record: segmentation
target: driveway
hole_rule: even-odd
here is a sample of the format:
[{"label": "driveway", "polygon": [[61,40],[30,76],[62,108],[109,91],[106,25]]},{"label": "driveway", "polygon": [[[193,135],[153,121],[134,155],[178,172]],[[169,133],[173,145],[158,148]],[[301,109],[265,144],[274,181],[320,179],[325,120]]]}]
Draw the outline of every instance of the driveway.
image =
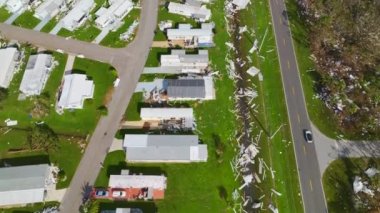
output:
[{"label": "driveway", "polygon": [[329,138],[319,131],[318,128],[312,125],[312,129],[318,158],[319,166],[322,175],[326,169],[331,162],[339,158],[344,158],[367,157],[373,157],[380,158],[380,143],[377,141],[359,141],[337,140]]}]

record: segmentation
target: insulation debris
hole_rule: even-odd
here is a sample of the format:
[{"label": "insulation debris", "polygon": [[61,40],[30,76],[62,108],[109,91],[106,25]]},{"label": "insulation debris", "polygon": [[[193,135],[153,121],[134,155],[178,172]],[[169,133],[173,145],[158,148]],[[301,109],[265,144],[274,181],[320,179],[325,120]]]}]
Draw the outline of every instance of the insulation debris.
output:
[{"label": "insulation debris", "polygon": [[274,213],[279,213],[279,210],[272,204],[271,204],[267,207]]},{"label": "insulation debris", "polygon": [[251,67],[247,70],[247,73],[253,77],[257,75],[259,72],[260,74],[260,70],[257,68],[253,66]]},{"label": "insulation debris", "polygon": [[19,123],[18,122],[17,120],[12,120],[8,118],[8,120],[7,118],[4,122],[6,123],[6,126],[15,126]]},{"label": "insulation debris", "polygon": [[272,192],[278,196],[282,196],[283,195],[279,192],[273,189],[271,189]]},{"label": "insulation debris", "polygon": [[258,41],[256,38],[252,47],[249,51],[250,54],[254,53],[258,48]]}]

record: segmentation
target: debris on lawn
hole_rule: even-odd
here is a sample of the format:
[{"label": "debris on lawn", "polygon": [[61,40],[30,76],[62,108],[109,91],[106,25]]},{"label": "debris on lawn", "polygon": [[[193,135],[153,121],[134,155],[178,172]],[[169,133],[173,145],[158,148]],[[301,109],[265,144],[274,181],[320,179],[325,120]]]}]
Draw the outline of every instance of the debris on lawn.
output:
[{"label": "debris on lawn", "polygon": [[129,27],[126,32],[120,35],[120,40],[127,41],[129,41],[135,33],[136,30],[139,23],[138,19],[137,21],[136,19]]},{"label": "debris on lawn", "polygon": [[6,126],[9,126],[7,127],[11,126],[15,126],[19,123],[18,122],[17,120],[12,120],[9,118],[4,121],[6,124]]},{"label": "debris on lawn", "polygon": [[169,20],[165,20],[167,21],[160,21],[158,25],[160,30],[163,31],[164,31],[169,28],[172,28],[173,26],[173,21]]},{"label": "debris on lawn", "polygon": [[279,213],[279,210],[272,204],[271,204],[267,207],[274,213]]},{"label": "debris on lawn", "polygon": [[260,74],[260,70],[257,68],[253,66],[251,66],[247,71],[247,73],[253,77],[257,75],[259,72]]},{"label": "debris on lawn", "polygon": [[371,178],[377,174],[379,174],[380,172],[380,171],[375,168],[368,168],[365,172],[366,175]]},{"label": "debris on lawn", "polygon": [[368,187],[368,183],[367,181],[363,182],[361,178],[357,176],[355,176],[355,179],[353,185],[354,193],[356,194],[360,192],[364,192],[366,194],[370,195],[372,198],[374,195],[374,191],[368,188],[367,185]]}]

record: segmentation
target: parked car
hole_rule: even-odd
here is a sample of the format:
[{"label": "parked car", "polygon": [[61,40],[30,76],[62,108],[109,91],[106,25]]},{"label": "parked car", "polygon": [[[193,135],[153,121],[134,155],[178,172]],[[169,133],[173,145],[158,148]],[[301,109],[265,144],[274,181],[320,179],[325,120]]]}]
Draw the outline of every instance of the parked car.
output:
[{"label": "parked car", "polygon": [[306,130],[304,131],[305,137],[305,139],[307,143],[312,143],[313,142],[313,138],[312,133],[310,130]]},{"label": "parked car", "polygon": [[112,193],[112,197],[115,198],[122,198],[126,197],[126,192],[124,191],[118,190],[114,190]]},{"label": "parked car", "polygon": [[96,198],[107,198],[109,196],[109,192],[105,189],[96,189],[94,195]]}]

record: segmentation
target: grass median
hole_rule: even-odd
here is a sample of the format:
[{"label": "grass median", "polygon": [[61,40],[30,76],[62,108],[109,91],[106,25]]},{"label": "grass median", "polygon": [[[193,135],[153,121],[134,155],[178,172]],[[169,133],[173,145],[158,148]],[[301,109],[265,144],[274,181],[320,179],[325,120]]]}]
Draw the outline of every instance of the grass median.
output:
[{"label": "grass median", "polygon": [[[253,37],[247,32],[244,33],[241,43],[244,55],[239,57],[249,56],[252,59],[254,66],[261,70],[263,77],[263,81],[259,81],[257,77],[251,79],[256,86],[260,96],[256,102],[258,106],[254,131],[257,135],[261,131],[263,132],[259,146],[261,150],[258,157],[263,159],[275,172],[274,179],[269,174],[263,182],[259,186],[262,190],[257,190],[257,197],[265,195],[264,200],[269,203],[274,203],[280,212],[303,212],[303,208],[298,176],[291,133],[290,131],[285,99],[276,47],[275,39],[271,22],[271,17],[269,5],[267,1],[259,0],[254,2],[246,10],[242,10],[240,15],[241,19],[241,26],[247,25],[250,30],[255,32]],[[248,53],[256,38],[258,41],[259,51],[252,54]],[[282,196],[272,195],[271,189],[281,192]],[[255,168],[258,169],[258,164]]]}]

